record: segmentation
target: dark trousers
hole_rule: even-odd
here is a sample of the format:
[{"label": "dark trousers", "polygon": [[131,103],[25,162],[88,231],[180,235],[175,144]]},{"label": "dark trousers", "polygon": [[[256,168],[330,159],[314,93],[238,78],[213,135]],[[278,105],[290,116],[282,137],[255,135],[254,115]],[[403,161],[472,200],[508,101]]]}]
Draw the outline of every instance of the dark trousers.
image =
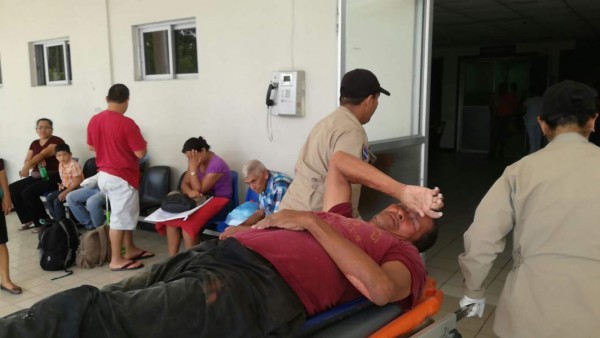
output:
[{"label": "dark trousers", "polygon": [[46,195],[46,207],[50,216],[55,220],[60,220],[65,217],[65,209],[63,203],[58,197],[62,190],[56,190]]},{"label": "dark trousers", "polygon": [[28,177],[15,182],[9,185],[9,190],[11,194],[12,202],[21,223],[24,224],[33,221],[38,226],[40,226],[39,220],[47,217],[43,203],[40,199],[40,196],[47,192],[49,192],[57,189],[57,185],[60,181],[60,177],[57,175],[51,175],[49,180],[45,181],[40,178],[36,178]]},{"label": "dark trousers", "polygon": [[301,301],[268,261],[240,244],[236,239],[230,238],[223,241],[214,240],[205,242],[164,262],[156,264],[143,273],[139,273],[118,283],[104,287],[102,290],[86,285],[56,294],[38,302],[29,309],[19,311],[0,320],[0,337],[58,337],[62,338],[79,337],[93,338],[116,337],[204,337],[208,338],[221,337],[233,338],[238,337],[292,337],[305,320],[305,312]]}]

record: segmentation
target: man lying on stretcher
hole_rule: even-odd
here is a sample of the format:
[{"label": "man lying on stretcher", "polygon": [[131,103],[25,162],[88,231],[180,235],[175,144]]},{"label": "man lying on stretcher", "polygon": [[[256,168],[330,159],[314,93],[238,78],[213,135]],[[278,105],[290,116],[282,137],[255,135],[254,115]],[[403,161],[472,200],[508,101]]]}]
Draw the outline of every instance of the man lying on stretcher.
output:
[{"label": "man lying on stretcher", "polygon": [[[30,308],[0,319],[0,337],[161,337],[166,336],[237,337],[291,336],[303,323],[306,317],[363,295],[379,305],[400,301],[405,309],[412,307],[418,298],[425,281],[425,268],[416,248],[405,239],[416,241],[436,231],[431,217],[439,216],[444,202],[439,190],[405,185],[395,181],[368,164],[344,153],[335,153],[331,160],[324,203],[331,211],[318,213],[291,211],[282,211],[261,221],[251,230],[235,234],[231,239],[208,241],[132,277],[100,289],[89,286],[83,286],[62,292],[38,302]],[[399,199],[407,207],[392,205],[367,222],[346,217],[351,214],[350,197],[350,182],[360,183]]]}]

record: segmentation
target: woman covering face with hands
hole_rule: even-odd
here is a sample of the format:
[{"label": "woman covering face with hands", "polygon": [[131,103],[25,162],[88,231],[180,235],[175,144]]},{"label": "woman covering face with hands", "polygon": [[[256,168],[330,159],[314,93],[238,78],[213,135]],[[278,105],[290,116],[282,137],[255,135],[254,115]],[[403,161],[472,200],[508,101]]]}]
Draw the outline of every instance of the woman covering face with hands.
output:
[{"label": "woman covering face with hands", "polygon": [[[233,193],[231,173],[227,163],[212,151],[210,151],[210,146],[203,137],[192,137],[184,143],[182,151],[186,158],[188,163],[187,169],[181,182],[181,192],[185,194],[191,198],[196,199],[204,195],[211,195],[217,197],[224,197],[230,200],[230,205]],[[183,222],[169,223],[166,227],[166,231],[169,254],[172,256],[178,252],[181,240],[183,237],[185,249],[187,249],[199,243],[198,234],[206,224],[189,224],[195,222],[194,214],[187,221]],[[227,210],[232,210],[231,205]],[[198,215],[202,210],[196,212]]]}]

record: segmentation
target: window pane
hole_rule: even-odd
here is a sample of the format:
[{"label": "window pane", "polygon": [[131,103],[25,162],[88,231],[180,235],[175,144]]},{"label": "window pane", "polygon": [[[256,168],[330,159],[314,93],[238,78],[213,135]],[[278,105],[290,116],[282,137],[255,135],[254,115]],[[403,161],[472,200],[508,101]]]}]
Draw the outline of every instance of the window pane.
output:
[{"label": "window pane", "polygon": [[168,33],[165,29],[164,31],[159,31],[144,33],[143,36],[145,63],[145,74],[147,75],[170,74],[169,68],[168,37]]},{"label": "window pane", "polygon": [[40,44],[41,45],[35,45],[35,54],[36,68],[37,84],[35,84],[39,86],[43,85],[46,85],[45,73],[44,52],[44,46]]},{"label": "window pane", "polygon": [[71,81],[72,79],[72,72],[70,54],[70,44],[68,41],[66,44],[66,53],[68,73],[68,80]]},{"label": "window pane", "polygon": [[61,46],[53,46],[47,48],[48,66],[49,81],[62,81],[66,80],[65,66],[64,59],[64,52],[62,44]]},{"label": "window pane", "polygon": [[175,42],[175,70],[176,74],[194,73],[198,73],[197,55],[196,28],[188,28],[186,29],[178,29],[174,30]]}]

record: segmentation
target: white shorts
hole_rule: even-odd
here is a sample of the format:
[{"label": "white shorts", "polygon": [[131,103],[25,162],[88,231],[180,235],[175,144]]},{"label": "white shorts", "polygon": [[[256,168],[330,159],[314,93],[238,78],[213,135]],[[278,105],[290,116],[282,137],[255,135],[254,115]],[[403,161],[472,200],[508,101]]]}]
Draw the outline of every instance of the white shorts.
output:
[{"label": "white shorts", "polygon": [[110,228],[117,230],[133,230],[136,228],[139,215],[139,196],[138,191],[121,178],[104,172],[99,172],[98,177],[98,186],[102,192],[108,196],[110,207]]}]

